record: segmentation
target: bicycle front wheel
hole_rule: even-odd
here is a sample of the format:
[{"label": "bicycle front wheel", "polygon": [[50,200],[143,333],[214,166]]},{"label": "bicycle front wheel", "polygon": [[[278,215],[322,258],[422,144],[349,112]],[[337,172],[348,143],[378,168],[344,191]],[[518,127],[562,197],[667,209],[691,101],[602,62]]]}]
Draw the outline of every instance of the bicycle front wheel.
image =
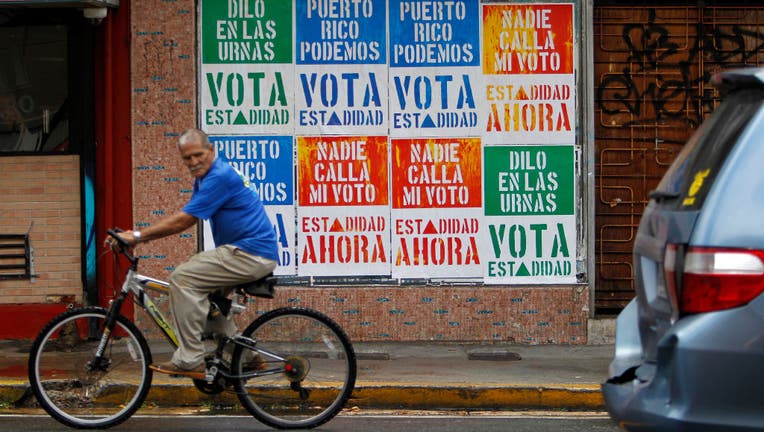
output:
[{"label": "bicycle front wheel", "polygon": [[253,357],[254,352],[237,344],[232,356],[232,370],[236,373],[257,370],[259,375],[253,378],[235,381],[238,398],[247,411],[260,421],[270,426],[283,429],[296,428],[312,428],[327,422],[339,413],[345,405],[354,388],[356,376],[356,357],[349,339],[341,328],[327,316],[314,310],[298,308],[282,308],[266,313],[257,319],[244,330],[243,335],[254,340],[259,353]]},{"label": "bicycle front wheel", "polygon": [[85,429],[111,427],[129,418],[142,404],[150,388],[153,373],[148,367],[151,363],[151,355],[145,339],[133,323],[119,315],[115,328],[108,337],[103,356],[96,358],[96,352],[104,333],[107,310],[97,307],[87,307],[69,311],[57,316],[42,329],[31,349],[28,366],[31,387],[38,401],[48,414],[67,426]]}]

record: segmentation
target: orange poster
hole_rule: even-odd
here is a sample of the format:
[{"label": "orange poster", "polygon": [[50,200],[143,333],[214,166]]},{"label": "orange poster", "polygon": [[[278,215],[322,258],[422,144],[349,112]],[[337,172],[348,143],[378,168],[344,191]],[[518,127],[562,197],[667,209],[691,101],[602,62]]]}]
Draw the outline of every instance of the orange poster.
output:
[{"label": "orange poster", "polygon": [[483,73],[490,74],[572,74],[574,69],[574,35],[573,4],[533,4],[483,5]]},{"label": "orange poster", "polygon": [[312,136],[298,138],[298,202],[300,206],[355,206],[388,205],[388,189],[387,138],[383,136]]}]

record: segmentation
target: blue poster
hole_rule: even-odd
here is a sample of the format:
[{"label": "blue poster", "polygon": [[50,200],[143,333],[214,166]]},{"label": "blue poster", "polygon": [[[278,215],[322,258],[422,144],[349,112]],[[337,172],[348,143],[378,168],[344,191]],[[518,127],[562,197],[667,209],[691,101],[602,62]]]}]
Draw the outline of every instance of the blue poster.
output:
[{"label": "blue poster", "polygon": [[296,38],[295,42],[296,64],[301,65],[326,64],[386,64],[386,19],[385,0],[365,0],[346,2],[339,2],[335,0],[298,0],[296,7]]},{"label": "blue poster", "polygon": [[451,0],[390,0],[390,67],[415,67],[478,66],[480,62],[479,47],[479,2],[470,0],[455,1]]},{"label": "blue poster", "polygon": [[294,168],[293,149],[293,141],[291,136],[210,136],[210,140],[215,148],[217,156],[231,165],[247,178],[259,194],[265,205],[293,205],[294,199],[293,173]]}]

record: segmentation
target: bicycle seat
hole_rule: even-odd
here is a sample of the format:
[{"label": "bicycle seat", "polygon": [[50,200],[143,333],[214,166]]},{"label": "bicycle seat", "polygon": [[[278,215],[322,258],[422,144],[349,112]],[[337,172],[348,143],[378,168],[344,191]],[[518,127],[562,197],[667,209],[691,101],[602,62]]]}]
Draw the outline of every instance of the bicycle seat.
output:
[{"label": "bicycle seat", "polygon": [[271,272],[269,274],[257,280],[237,285],[233,288],[241,292],[248,295],[265,298],[272,299],[274,298],[274,287],[277,283],[277,279]]},{"label": "bicycle seat", "polygon": [[[236,292],[243,295],[248,295],[270,299],[274,299],[274,287],[278,280],[273,276],[273,272],[257,280],[236,285],[230,287]],[[232,309],[233,301],[218,291],[208,294],[208,298],[210,302],[210,309],[208,313],[208,319],[214,319],[219,315],[228,316]],[[237,314],[241,312],[233,312]]]}]

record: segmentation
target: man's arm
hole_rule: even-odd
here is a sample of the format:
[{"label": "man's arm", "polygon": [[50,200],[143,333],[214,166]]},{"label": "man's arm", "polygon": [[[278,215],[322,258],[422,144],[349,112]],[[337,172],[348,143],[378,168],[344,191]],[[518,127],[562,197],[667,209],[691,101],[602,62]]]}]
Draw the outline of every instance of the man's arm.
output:
[{"label": "man's arm", "polygon": [[[144,229],[140,230],[140,242],[144,242],[165,237],[174,234],[181,232],[192,226],[197,222],[197,218],[180,210],[179,212],[162,219],[158,222]],[[119,234],[122,239],[132,245],[137,243],[136,239],[132,231],[127,231]]]}]

